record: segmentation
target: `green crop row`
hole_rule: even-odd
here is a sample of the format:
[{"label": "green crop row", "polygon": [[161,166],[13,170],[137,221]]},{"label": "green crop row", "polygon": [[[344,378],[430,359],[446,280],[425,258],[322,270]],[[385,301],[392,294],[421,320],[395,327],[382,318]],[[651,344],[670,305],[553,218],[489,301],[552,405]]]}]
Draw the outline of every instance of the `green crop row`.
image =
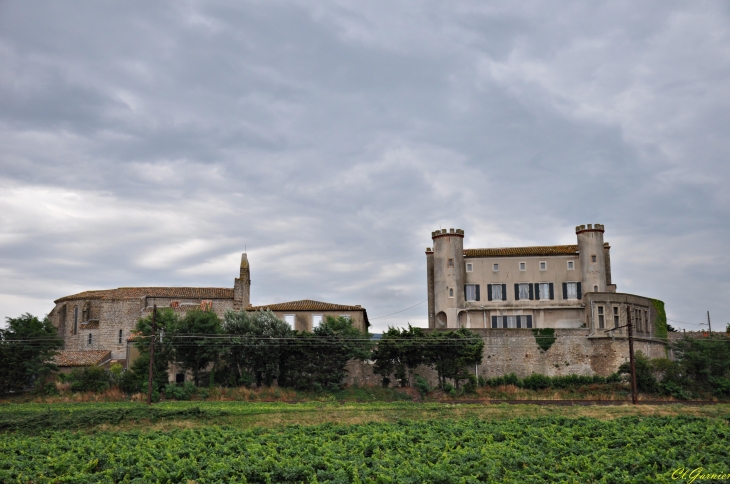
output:
[{"label": "green crop row", "polygon": [[31,437],[20,434],[5,434],[0,442],[0,482],[195,482],[199,484],[217,482],[395,482],[404,483],[515,482],[673,482],[672,473],[679,468],[702,468],[707,472],[728,472],[730,429],[725,420],[690,417],[630,417],[607,421],[585,418],[542,417],[533,419],[491,420],[466,419],[348,425],[291,426],[282,428],[243,430],[218,426],[164,432],[102,432],[91,434],[60,432]]}]

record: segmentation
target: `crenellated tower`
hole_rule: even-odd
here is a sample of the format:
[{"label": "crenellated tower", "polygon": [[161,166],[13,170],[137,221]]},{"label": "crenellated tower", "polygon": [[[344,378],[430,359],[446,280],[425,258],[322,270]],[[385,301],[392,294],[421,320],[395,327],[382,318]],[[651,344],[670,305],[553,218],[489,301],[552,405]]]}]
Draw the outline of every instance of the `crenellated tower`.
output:
[{"label": "crenellated tower", "polygon": [[610,283],[607,279],[607,269],[610,263],[606,259],[608,252],[604,245],[604,225],[600,224],[588,224],[576,226],[576,231],[580,262],[583,293],[592,292],[607,292]]},{"label": "crenellated tower", "polygon": [[434,284],[429,284],[428,302],[429,306],[429,327],[438,329],[458,327],[458,311],[465,306],[464,290],[465,274],[463,241],[464,237],[464,230],[452,228],[448,230],[443,229],[432,232],[433,248],[426,249],[428,278]]},{"label": "crenellated tower", "polygon": [[236,278],[234,282],[234,310],[241,310],[246,308],[251,305],[250,302],[250,287],[251,283],[250,276],[250,268],[246,253],[243,253],[241,259],[240,270],[240,274],[239,278]]}]

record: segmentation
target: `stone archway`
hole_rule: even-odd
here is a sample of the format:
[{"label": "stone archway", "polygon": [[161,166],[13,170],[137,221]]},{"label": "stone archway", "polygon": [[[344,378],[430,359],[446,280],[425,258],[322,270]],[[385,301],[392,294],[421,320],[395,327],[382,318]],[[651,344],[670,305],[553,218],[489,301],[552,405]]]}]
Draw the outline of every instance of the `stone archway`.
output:
[{"label": "stone archway", "polygon": [[439,329],[443,329],[447,328],[447,318],[446,314],[442,311],[443,312],[439,312],[436,316],[436,328]]}]

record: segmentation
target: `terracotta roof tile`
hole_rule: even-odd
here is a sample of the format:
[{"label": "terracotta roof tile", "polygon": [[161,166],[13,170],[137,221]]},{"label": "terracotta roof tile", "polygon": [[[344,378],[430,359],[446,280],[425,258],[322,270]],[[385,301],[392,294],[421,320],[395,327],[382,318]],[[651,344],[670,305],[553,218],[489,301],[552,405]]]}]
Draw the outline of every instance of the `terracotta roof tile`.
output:
[{"label": "terracotta roof tile", "polygon": [[55,303],[71,300],[103,300],[138,299],[144,297],[174,298],[217,299],[233,299],[233,288],[207,288],[185,287],[124,287],[115,289],[87,291],[73,295],[63,297],[55,301]]},{"label": "terracotta roof tile", "polygon": [[300,301],[295,301],[279,303],[269,305],[253,306],[246,308],[247,311],[253,311],[270,309],[272,311],[365,311],[361,306],[356,306],[342,305],[324,302],[309,300],[298,300]]},{"label": "terracotta roof tile", "polygon": [[72,351],[68,351],[64,350],[59,352],[54,358],[52,362],[59,366],[64,367],[91,366],[99,364],[111,358],[111,351],[107,350]]},{"label": "terracotta roof tile", "polygon": [[556,246],[544,246],[522,247],[500,248],[488,248],[464,249],[464,256],[469,258],[490,257],[507,257],[530,256],[574,255],[578,253],[578,245],[560,245]]}]

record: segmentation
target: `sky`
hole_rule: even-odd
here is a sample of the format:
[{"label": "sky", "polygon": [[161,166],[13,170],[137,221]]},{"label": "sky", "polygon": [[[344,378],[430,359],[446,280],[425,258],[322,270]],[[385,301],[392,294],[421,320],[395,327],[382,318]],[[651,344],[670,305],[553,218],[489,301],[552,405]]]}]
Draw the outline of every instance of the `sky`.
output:
[{"label": "sky", "polygon": [[0,318],[48,314],[57,298],[86,290],[133,286],[232,287],[244,249],[251,263],[253,305],[307,299],[365,306],[376,333],[391,326],[427,326],[425,249],[435,228],[462,228],[467,248],[575,244],[575,225],[602,222],[611,250],[613,281],[620,291],[662,299],[673,327],[698,330],[709,309],[716,330],[730,322],[730,189],[730,4],[722,1],[522,1],[178,1],[72,2],[0,0]]}]

